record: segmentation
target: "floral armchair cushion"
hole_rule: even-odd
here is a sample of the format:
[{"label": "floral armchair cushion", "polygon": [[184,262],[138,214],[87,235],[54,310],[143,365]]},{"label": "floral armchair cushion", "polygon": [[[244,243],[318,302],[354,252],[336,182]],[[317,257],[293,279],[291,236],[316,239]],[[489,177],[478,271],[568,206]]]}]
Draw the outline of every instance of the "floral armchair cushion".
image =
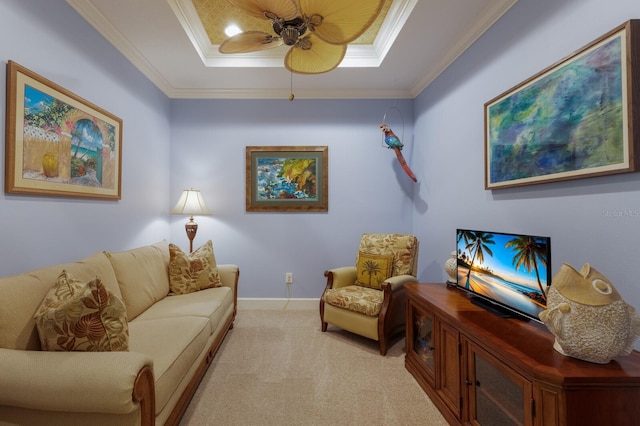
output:
[{"label": "floral armchair cushion", "polygon": [[34,316],[42,349],[46,351],[127,351],[129,340],[127,317],[124,303],[106,288],[99,277],[85,283],[78,279],[67,271],[63,270],[37,310]]},{"label": "floral armchair cushion", "polygon": [[358,254],[356,258],[356,266],[358,264],[361,254],[383,255],[392,256],[392,270],[390,276],[407,275],[415,275],[418,253],[418,238],[412,235],[398,234],[363,234],[360,243]]},{"label": "floral armchair cushion", "polygon": [[325,303],[354,312],[360,313],[368,316],[375,317],[379,314],[383,301],[383,292],[379,290],[358,285],[351,285],[335,289],[327,289],[323,296]]}]

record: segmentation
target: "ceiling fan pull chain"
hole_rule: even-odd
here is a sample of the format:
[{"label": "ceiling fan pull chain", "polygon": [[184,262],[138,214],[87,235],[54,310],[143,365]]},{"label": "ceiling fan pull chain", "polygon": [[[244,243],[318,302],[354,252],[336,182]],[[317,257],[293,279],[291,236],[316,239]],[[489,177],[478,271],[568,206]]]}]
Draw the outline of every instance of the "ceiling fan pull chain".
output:
[{"label": "ceiling fan pull chain", "polygon": [[290,90],[289,101],[293,101],[295,97],[294,93],[293,92],[293,71],[290,71]]}]

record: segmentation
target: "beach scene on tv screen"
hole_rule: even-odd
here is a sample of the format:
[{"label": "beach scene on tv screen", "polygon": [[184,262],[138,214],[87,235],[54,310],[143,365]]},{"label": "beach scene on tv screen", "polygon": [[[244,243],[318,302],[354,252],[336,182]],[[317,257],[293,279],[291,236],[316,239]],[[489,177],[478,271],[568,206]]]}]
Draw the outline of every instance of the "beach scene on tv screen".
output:
[{"label": "beach scene on tv screen", "polygon": [[540,237],[464,230],[457,230],[457,257],[458,285],[468,290],[496,301],[535,318],[546,308],[546,297],[548,257],[548,239]]}]

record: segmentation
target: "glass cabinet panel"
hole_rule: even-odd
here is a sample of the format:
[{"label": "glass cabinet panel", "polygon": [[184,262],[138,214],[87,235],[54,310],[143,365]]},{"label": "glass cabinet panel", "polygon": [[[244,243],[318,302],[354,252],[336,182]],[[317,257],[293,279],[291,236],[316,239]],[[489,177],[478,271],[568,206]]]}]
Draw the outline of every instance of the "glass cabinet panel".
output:
[{"label": "glass cabinet panel", "polygon": [[413,350],[433,377],[434,365],[434,355],[435,351],[434,338],[434,325],[433,316],[427,313],[421,312],[414,308],[412,309],[413,327],[413,337],[412,341]]},{"label": "glass cabinet panel", "polygon": [[503,366],[489,355],[472,346],[470,355],[470,375],[468,384],[470,388],[470,415],[472,423],[490,426],[501,426],[528,425],[532,424],[531,402],[532,394],[532,385],[521,376]]}]

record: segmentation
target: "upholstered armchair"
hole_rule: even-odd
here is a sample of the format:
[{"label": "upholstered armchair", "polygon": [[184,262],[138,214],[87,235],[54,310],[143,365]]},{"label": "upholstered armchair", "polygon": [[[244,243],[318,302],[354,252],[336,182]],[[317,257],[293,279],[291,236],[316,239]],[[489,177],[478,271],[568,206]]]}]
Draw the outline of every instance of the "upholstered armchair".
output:
[{"label": "upholstered armchair", "polygon": [[360,243],[355,266],[348,266],[327,270],[324,274],[327,279],[326,287],[320,301],[320,312],[322,331],[326,331],[329,324],[359,335],[378,341],[381,355],[385,355],[391,338],[405,330],[406,293],[403,284],[410,282],[416,282],[417,272],[419,241],[415,236],[399,234],[363,234]]}]

